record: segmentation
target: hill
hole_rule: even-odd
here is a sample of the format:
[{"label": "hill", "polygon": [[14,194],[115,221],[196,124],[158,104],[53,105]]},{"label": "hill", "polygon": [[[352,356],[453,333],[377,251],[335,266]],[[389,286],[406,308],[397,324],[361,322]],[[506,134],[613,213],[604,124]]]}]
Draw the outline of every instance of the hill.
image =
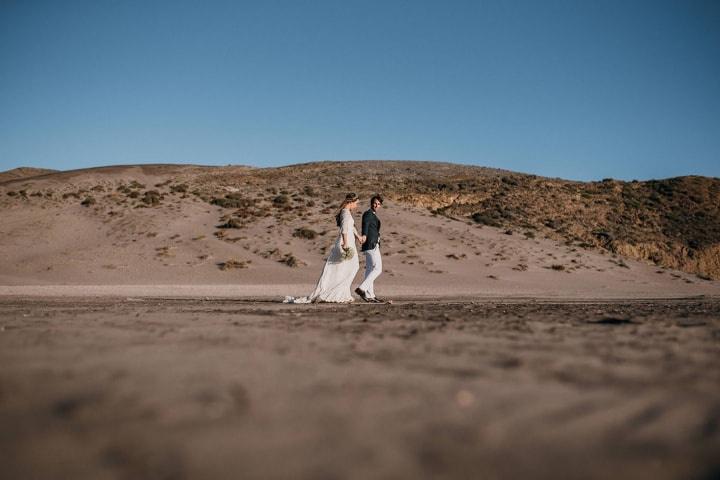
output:
[{"label": "hill", "polygon": [[0,183],[8,181],[21,179],[31,177],[57,172],[56,170],[38,168],[28,167],[19,167],[17,168],[1,172],[0,173]]},{"label": "hill", "polygon": [[432,213],[456,219],[471,220],[476,224],[511,230],[530,237],[541,236],[560,240],[571,246],[594,248],[716,279],[720,278],[720,179],[691,176],[641,182],[626,182],[610,179],[588,183],[546,178],[487,168],[425,162],[346,162],[327,164],[312,164],[275,169],[258,170],[237,177],[228,172],[218,172],[204,177],[195,186],[208,197],[218,193],[214,189],[228,179],[248,189],[273,187],[287,190],[300,183],[311,185],[325,179],[314,187],[321,196],[331,198],[334,190],[355,190],[366,197],[376,190],[401,203],[428,209]]},{"label": "hill", "polygon": [[315,281],[335,232],[332,217],[346,191],[356,191],[366,203],[373,192],[385,195],[383,253],[387,259],[385,273],[380,280],[388,290],[400,293],[531,295],[605,295],[700,294],[717,292],[711,278],[719,278],[720,218],[720,185],[717,179],[691,177],[645,182],[606,181],[585,183],[553,179],[488,168],[443,163],[400,161],[316,162],[277,168],[165,165],[118,166],[53,173],[39,177],[10,180],[0,184],[0,208],[4,221],[0,228],[0,283],[7,285],[74,284],[237,284],[249,292],[252,285],[304,285]]}]

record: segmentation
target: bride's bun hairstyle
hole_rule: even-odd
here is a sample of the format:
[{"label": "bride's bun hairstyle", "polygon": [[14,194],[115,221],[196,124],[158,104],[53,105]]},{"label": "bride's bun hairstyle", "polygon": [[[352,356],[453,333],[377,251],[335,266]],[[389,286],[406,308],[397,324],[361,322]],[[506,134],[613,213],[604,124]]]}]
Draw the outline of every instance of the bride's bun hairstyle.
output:
[{"label": "bride's bun hairstyle", "polygon": [[349,204],[359,200],[357,194],[353,193],[347,193],[344,200],[341,205],[337,214],[336,215],[336,223],[339,228],[342,223],[342,212],[345,207]]}]

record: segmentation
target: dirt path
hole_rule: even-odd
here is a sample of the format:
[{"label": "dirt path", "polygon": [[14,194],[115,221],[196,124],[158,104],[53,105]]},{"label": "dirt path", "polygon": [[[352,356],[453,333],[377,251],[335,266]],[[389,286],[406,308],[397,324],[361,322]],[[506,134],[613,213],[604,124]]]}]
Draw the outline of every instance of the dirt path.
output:
[{"label": "dirt path", "polygon": [[0,302],[0,455],[4,478],[140,479],[239,478],[716,478],[720,471],[720,300],[712,299],[553,302],[549,301],[456,301],[399,302],[393,305],[294,305],[214,299],[83,299],[3,298]]}]

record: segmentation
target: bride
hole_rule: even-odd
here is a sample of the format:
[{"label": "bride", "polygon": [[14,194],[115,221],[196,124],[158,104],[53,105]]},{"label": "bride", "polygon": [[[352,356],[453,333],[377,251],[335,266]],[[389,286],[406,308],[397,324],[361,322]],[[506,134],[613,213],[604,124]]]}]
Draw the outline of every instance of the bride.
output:
[{"label": "bride", "polygon": [[351,211],[357,208],[359,199],[355,193],[348,193],[345,198],[336,216],[336,222],[338,229],[338,235],[326,262],[322,273],[314,291],[308,297],[286,297],[283,303],[302,303],[321,302],[348,303],[354,301],[351,292],[351,284],[359,268],[359,262],[355,243],[355,239],[362,243],[364,241],[355,228]]}]

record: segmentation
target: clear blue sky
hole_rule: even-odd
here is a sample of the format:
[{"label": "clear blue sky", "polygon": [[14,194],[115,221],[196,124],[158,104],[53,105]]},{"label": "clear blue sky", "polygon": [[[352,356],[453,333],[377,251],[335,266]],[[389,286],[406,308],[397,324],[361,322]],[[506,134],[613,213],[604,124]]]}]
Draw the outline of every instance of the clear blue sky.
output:
[{"label": "clear blue sky", "polygon": [[238,164],[273,166],[320,160],[369,159],[414,159],[476,164],[550,176],[587,180],[606,177],[648,179],[690,174],[720,176],[720,2],[683,0],[453,1],[334,0],[174,1],[78,1],[0,0],[0,170],[23,166],[67,169],[114,164],[151,163]]}]

